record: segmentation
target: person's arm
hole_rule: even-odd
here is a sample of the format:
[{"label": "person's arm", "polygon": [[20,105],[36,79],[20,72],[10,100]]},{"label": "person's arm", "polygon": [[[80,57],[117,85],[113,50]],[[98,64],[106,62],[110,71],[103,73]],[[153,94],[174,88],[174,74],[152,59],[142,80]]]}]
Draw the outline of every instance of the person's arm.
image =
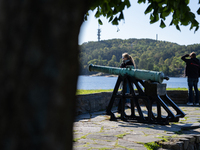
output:
[{"label": "person's arm", "polygon": [[124,61],[123,61],[120,66],[120,68],[125,68],[125,66],[126,66]]},{"label": "person's arm", "polygon": [[188,60],[185,58],[189,56],[189,54],[187,54],[183,56],[182,55],[181,59],[186,62]]},{"label": "person's arm", "polygon": [[123,62],[120,66],[120,68],[125,68],[125,64]]}]

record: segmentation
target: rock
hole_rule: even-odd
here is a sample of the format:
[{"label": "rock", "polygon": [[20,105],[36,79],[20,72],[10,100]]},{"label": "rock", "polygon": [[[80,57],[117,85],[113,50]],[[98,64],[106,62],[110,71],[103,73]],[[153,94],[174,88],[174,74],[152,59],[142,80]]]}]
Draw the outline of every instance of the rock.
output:
[{"label": "rock", "polygon": [[200,143],[200,135],[194,135],[194,136],[196,139],[196,143]]},{"label": "rock", "polygon": [[164,142],[162,143],[162,147],[166,149],[179,150],[183,150],[183,145],[184,147],[183,141],[181,141],[175,142],[172,141],[168,142]]},{"label": "rock", "polygon": [[183,142],[183,150],[187,150],[187,148],[189,144],[189,139],[185,138],[180,138],[182,139],[178,139]]}]

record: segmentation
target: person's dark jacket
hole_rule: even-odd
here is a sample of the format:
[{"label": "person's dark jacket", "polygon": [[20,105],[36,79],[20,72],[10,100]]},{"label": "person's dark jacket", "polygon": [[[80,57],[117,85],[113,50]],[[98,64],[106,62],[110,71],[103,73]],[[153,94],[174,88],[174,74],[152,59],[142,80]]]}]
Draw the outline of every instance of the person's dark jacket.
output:
[{"label": "person's dark jacket", "polygon": [[127,68],[125,67],[129,65],[134,66],[133,62],[130,60],[124,60],[120,66],[120,68]]},{"label": "person's dark jacket", "polygon": [[189,54],[187,54],[183,56],[182,55],[181,59],[186,62],[185,71],[185,76],[189,77],[190,78],[198,78],[200,75],[200,63],[199,59],[195,58],[187,59],[185,58],[189,56]]}]

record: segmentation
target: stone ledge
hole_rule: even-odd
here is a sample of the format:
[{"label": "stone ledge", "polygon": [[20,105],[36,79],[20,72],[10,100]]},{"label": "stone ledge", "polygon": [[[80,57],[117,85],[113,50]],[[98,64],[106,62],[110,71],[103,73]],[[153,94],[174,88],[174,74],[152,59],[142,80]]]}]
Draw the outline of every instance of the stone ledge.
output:
[{"label": "stone ledge", "polygon": [[[79,115],[85,113],[90,113],[98,111],[101,111],[106,109],[109,103],[110,99],[112,95],[112,92],[103,92],[101,93],[90,94],[84,95],[78,95],[77,97],[76,106],[77,110],[76,108],[76,114]],[[114,104],[114,106],[117,106],[118,105],[118,101],[115,101]]]},{"label": "stone ledge", "polygon": [[[85,113],[89,113],[98,111],[105,110],[109,103],[110,99],[112,95],[112,92],[104,92],[100,93],[91,94],[83,95],[79,95],[77,96],[76,107],[76,114],[79,115]],[[167,95],[177,104],[186,104],[187,102],[188,96],[188,92],[186,91],[167,91]],[[115,101],[114,106],[116,106],[118,105],[118,101]]]},{"label": "stone ledge", "polygon": [[165,142],[160,141],[157,143],[163,147],[159,149],[159,150],[163,149],[162,150],[166,149],[171,150],[199,150],[200,148],[200,134],[195,134],[197,135],[182,135],[182,137],[178,138],[179,137],[175,138],[168,139],[168,140],[169,141]]}]

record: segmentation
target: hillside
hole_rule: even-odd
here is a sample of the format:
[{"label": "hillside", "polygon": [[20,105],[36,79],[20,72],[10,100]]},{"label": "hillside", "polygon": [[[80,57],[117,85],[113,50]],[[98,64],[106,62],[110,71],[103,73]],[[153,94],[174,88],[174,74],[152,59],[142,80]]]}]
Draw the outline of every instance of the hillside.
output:
[{"label": "hillside", "polygon": [[122,61],[121,57],[122,53],[127,52],[132,56],[135,61],[137,69],[141,69],[159,71],[163,71],[166,75],[171,76],[178,76],[183,74],[185,63],[181,60],[181,56],[187,53],[196,52],[199,59],[200,59],[200,44],[188,45],[189,46],[181,45],[177,45],[179,44],[163,41],[158,41],[150,39],[130,39],[126,40],[118,39],[113,39],[111,40],[106,40],[98,42],[90,42],[80,45],[80,57],[79,55],[80,63],[80,74],[84,75],[91,74],[88,70],[88,64],[93,64],[107,66],[119,67]]}]

